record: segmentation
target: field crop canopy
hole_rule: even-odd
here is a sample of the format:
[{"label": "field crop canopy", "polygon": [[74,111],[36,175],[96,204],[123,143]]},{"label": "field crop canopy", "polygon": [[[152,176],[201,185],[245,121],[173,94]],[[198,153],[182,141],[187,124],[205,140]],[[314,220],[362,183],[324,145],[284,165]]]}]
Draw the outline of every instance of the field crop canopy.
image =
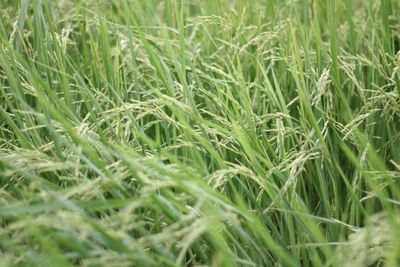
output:
[{"label": "field crop canopy", "polygon": [[400,0],[190,0],[0,0],[0,266],[227,266],[400,266]]}]

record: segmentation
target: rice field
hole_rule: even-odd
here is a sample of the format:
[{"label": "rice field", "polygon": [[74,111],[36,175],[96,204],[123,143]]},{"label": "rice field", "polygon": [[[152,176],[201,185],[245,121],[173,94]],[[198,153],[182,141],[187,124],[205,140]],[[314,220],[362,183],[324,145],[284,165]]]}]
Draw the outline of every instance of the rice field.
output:
[{"label": "rice field", "polygon": [[0,266],[227,266],[400,266],[400,0],[107,0],[1,0],[0,5]]}]

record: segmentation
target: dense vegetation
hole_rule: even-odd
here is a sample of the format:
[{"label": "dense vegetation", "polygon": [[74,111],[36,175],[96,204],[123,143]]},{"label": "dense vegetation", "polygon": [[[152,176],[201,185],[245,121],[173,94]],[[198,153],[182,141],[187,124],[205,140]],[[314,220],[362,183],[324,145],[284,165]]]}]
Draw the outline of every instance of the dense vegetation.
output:
[{"label": "dense vegetation", "polygon": [[400,266],[400,100],[400,1],[396,0],[125,0],[58,0],[1,0],[0,6],[0,266],[7,266],[278,266]]}]

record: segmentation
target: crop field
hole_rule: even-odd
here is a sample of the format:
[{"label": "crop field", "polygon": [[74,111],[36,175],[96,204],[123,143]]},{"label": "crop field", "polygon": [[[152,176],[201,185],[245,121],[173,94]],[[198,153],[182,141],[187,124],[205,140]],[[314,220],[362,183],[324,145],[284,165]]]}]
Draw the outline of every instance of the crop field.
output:
[{"label": "crop field", "polygon": [[361,266],[400,266],[400,0],[0,0],[0,266],[202,266],[219,267],[248,266]]}]

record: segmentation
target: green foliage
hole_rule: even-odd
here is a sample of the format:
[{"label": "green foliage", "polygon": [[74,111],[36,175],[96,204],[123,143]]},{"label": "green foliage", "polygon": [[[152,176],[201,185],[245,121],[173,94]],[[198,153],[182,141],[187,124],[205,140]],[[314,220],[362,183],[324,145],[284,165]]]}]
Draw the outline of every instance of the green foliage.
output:
[{"label": "green foliage", "polygon": [[5,0],[0,5],[0,266],[309,266],[400,266],[400,186],[400,2],[396,0],[305,0],[289,1],[267,0],[196,0],[96,1]]}]

